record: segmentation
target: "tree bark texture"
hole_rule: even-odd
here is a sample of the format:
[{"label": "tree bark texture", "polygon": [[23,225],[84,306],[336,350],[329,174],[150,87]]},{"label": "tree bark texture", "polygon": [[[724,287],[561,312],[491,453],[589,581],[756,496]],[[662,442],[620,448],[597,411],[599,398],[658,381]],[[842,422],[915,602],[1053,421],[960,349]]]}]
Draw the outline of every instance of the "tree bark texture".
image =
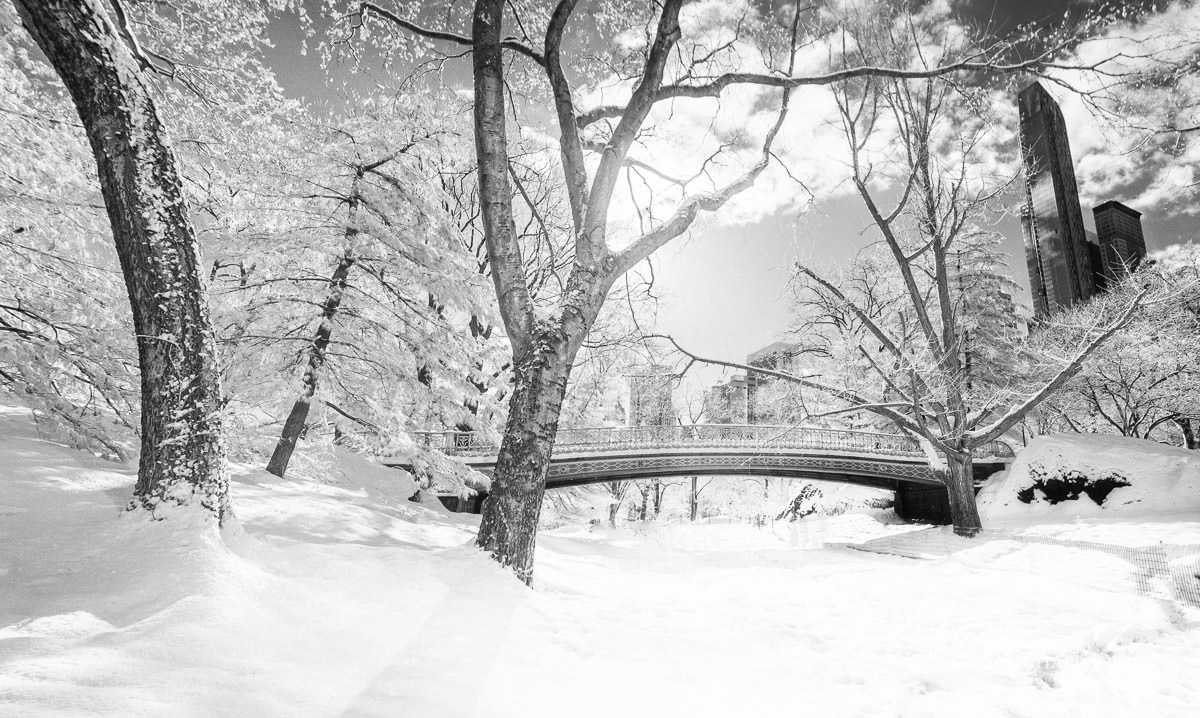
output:
[{"label": "tree bark texture", "polygon": [[476,543],[502,565],[509,567],[526,584],[531,584],[537,528],[548,469],[560,414],[574,357],[568,338],[560,331],[543,325],[535,335],[535,351],[527,352],[515,362],[513,391],[504,436],[495,467],[491,489],[483,507],[480,527]]},{"label": "tree bark texture", "polygon": [[183,195],[177,163],[138,61],[113,25],[101,0],[14,0],[22,21],[64,82],[80,116],[96,160],[99,180],[132,308],[141,372],[141,448],[138,478],[131,506],[156,512],[161,505],[198,503],[222,521],[229,512],[228,477],[220,414],[221,400],[216,352],[198,243]]},{"label": "tree bark texture", "polygon": [[[266,467],[267,472],[283,478],[298,441],[303,434],[312,401],[319,383],[320,371],[325,363],[334,323],[347,286],[349,273],[356,261],[356,256],[349,244],[338,262],[329,280],[327,295],[322,307],[321,321],[314,335],[312,343],[308,349],[307,365],[302,380],[302,392],[295,402],[285,422],[280,438]],[[351,222],[354,216],[354,204],[351,208]]]},{"label": "tree bark texture", "polygon": [[947,469],[943,475],[948,493],[951,516],[955,534],[962,536],[975,536],[982,528],[975,497],[972,459],[970,454],[956,455],[947,452],[946,457]]}]

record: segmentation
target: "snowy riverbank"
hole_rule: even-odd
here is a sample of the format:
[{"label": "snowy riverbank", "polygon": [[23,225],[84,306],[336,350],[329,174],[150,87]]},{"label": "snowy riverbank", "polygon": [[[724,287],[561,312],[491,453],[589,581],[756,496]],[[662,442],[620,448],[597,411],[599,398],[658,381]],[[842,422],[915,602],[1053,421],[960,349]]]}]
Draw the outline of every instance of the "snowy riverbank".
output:
[{"label": "snowy riverbank", "polygon": [[[362,463],[338,483],[278,481],[260,471],[239,475],[232,494],[240,528],[224,537],[183,525],[119,517],[133,474],[37,438],[24,411],[4,408],[0,420],[0,716],[288,716],[722,716],[799,713],[827,716],[1190,716],[1200,704],[1200,615],[1135,594],[1124,579],[1132,568],[1110,556],[1052,546],[991,542],[930,561],[816,546],[822,541],[862,539],[908,529],[856,514],[825,519],[803,540],[792,541],[787,530],[734,525],[664,526],[641,532],[563,527],[540,537],[536,589],[526,589],[470,547],[474,519],[407,502],[387,488],[392,475]],[[1141,520],[1137,522],[1069,522],[1056,531],[1112,541],[1156,531],[1177,537],[1200,531],[1200,522]]]}]

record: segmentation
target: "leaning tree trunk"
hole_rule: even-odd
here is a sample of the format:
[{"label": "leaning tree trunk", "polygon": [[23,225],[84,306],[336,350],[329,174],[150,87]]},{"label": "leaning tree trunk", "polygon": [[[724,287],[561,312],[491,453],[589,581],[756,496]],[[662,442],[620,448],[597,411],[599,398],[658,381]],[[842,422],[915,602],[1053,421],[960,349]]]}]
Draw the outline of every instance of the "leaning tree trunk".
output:
[{"label": "leaning tree trunk", "polygon": [[198,503],[221,520],[229,514],[228,477],[220,415],[221,397],[215,345],[197,239],[188,214],[175,158],[142,73],[140,62],[109,19],[102,0],[14,0],[22,21],[66,85],[84,126],[97,163],[99,180],[132,308],[141,372],[141,448],[138,477],[131,508],[144,507],[161,519],[160,507]]},{"label": "leaning tree trunk", "polygon": [[943,474],[948,493],[951,516],[955,534],[962,536],[975,536],[982,528],[975,497],[972,458],[970,453],[954,455],[946,453],[947,470]]},{"label": "leaning tree trunk", "polygon": [[1177,418],[1173,420],[1180,428],[1183,434],[1186,449],[1195,450],[1200,447],[1194,427],[1192,418]]},{"label": "leaning tree trunk", "polygon": [[[357,258],[352,247],[349,243],[329,279],[327,295],[322,307],[321,320],[308,351],[308,361],[302,381],[302,392],[295,402],[285,422],[280,438],[266,467],[266,471],[283,478],[297,443],[304,431],[312,400],[318,386],[320,371],[325,363],[334,323],[347,286],[348,276]],[[353,226],[356,205],[352,199],[350,220],[351,224],[346,236],[350,238],[358,232]]]},{"label": "leaning tree trunk", "polygon": [[480,527],[476,543],[502,565],[510,567],[525,584],[531,584],[537,528],[551,455],[561,410],[574,357],[568,340],[560,330],[542,328],[530,343],[532,351],[514,361],[514,385],[504,435],[495,467],[491,489],[483,507]]},{"label": "leaning tree trunk", "polygon": [[691,488],[689,500],[689,514],[691,522],[696,522],[698,511],[698,477],[694,475],[691,479]]}]

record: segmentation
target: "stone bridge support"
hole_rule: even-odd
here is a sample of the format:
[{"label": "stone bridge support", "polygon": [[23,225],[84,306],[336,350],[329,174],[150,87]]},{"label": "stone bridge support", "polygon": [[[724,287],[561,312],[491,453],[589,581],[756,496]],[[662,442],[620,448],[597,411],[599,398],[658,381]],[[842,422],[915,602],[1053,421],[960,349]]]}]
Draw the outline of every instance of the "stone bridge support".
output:
[{"label": "stone bridge support", "polygon": [[[945,525],[952,523],[948,494],[944,487],[898,481],[895,493],[895,511],[897,515],[906,520]],[[1006,468],[1006,464],[995,462],[982,462],[972,465],[977,493],[981,484],[996,472]]]}]

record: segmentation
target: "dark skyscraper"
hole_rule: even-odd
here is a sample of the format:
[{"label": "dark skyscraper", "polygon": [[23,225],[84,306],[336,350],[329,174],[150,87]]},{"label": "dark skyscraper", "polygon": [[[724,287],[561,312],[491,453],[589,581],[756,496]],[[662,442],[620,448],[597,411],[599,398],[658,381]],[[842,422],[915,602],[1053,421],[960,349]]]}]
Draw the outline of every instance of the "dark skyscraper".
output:
[{"label": "dark skyscraper", "polygon": [[1043,87],[1035,82],[1019,92],[1018,101],[1026,200],[1021,216],[1035,317],[1044,320],[1060,307],[1069,306],[1088,299],[1096,292],[1064,118],[1057,104]]},{"label": "dark skyscraper", "polygon": [[1137,267],[1146,256],[1146,247],[1140,219],[1141,213],[1115,200],[1111,200],[1093,208],[1100,251],[1101,266],[1106,282],[1117,279]]}]

